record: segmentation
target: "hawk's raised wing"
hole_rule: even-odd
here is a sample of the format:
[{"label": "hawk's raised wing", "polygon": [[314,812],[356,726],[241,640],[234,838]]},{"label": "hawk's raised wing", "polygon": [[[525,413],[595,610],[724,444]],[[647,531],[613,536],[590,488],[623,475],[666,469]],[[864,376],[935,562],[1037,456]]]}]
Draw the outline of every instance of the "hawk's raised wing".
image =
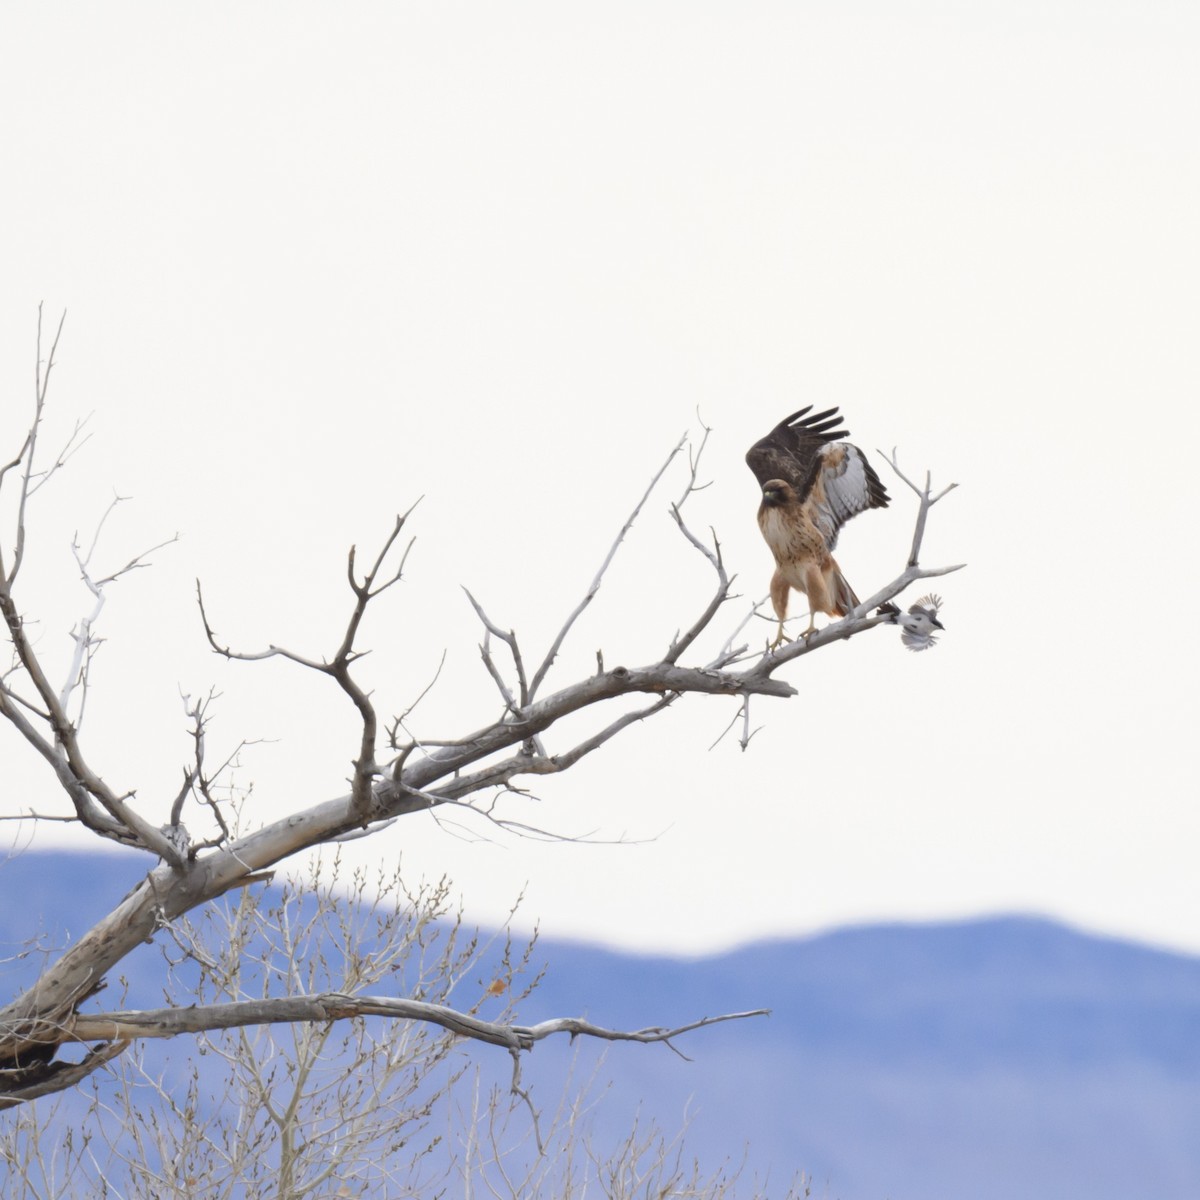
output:
[{"label": "hawk's raised wing", "polygon": [[746,454],[746,460],[762,488],[770,480],[778,479],[790,483],[800,501],[805,499],[813,485],[820,467],[820,447],[848,434],[847,430],[837,428],[841,419],[836,407],[806,416],[812,410],[810,405],[788,417],[763,438],[754,444]]},{"label": "hawk's raised wing", "polygon": [[817,456],[813,483],[807,501],[807,512],[831,551],[835,548],[839,529],[851,517],[870,508],[886,507],[890,498],[877,474],[859,448],[846,441],[825,447]]}]

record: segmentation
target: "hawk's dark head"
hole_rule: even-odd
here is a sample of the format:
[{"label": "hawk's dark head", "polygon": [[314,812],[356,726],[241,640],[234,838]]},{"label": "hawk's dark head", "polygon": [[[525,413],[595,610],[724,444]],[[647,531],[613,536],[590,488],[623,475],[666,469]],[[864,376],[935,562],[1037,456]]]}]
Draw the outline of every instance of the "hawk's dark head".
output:
[{"label": "hawk's dark head", "polygon": [[763,485],[762,496],[764,505],[770,507],[786,505],[795,501],[796,494],[792,486],[786,481],[779,479],[773,479],[768,481]]}]

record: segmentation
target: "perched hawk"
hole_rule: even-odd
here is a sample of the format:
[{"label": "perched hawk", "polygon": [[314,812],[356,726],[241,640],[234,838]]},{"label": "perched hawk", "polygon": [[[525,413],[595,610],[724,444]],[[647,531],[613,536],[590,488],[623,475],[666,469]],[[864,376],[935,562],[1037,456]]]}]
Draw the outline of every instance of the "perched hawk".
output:
[{"label": "perched hawk", "polygon": [[841,618],[859,602],[832,555],[841,525],[859,512],[888,505],[889,497],[881,481],[858,447],[834,440],[847,436],[848,430],[836,428],[841,420],[836,407],[808,416],[811,405],[787,418],[748,450],[746,460],[763,490],[757,521],[777,563],[769,592],[780,625],[772,649],[785,640],[783,629],[788,607],[789,588],[806,594],[811,612],[806,638],[814,632],[817,612]]}]

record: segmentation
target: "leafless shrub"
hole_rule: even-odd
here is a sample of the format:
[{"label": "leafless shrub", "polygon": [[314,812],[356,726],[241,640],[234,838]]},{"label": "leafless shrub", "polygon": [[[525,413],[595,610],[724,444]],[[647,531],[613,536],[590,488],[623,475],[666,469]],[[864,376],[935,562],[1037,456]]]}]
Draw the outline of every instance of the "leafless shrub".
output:
[{"label": "leafless shrub", "polygon": [[[143,1042],[115,1061],[111,1072],[88,1080],[89,1099],[65,1114],[63,1096],[40,1100],[13,1111],[0,1131],[0,1159],[9,1200],[106,1196],[152,1200],[205,1198],[299,1200],[348,1196],[424,1197],[458,1195],[528,1197],[733,1197],[742,1172],[734,1166],[708,1171],[687,1155],[682,1133],[669,1137],[640,1120],[617,1145],[601,1149],[590,1129],[591,1108],[603,1100],[597,1072],[580,1085],[567,1078],[556,1103],[534,1112],[506,1083],[486,1082],[454,1034],[427,1023],[394,1023],[364,1016],[344,1021],[241,1027],[197,1035],[186,1055],[150,1056]],[[172,995],[192,995],[198,1004],[378,987],[390,983],[433,1004],[456,1002],[469,1014],[494,1006],[502,1017],[526,998],[542,978],[533,963],[536,938],[519,944],[503,931],[484,943],[463,927],[445,880],[412,890],[398,868],[370,879],[362,870],[344,875],[336,854],[324,870],[315,862],[304,877],[271,891],[245,890],[173,925],[161,947]]]}]

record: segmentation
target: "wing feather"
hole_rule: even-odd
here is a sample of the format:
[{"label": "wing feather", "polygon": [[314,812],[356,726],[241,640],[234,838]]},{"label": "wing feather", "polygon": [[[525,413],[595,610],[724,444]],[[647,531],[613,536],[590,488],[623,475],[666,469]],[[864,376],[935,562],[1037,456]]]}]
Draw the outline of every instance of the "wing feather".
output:
[{"label": "wing feather", "polygon": [[826,447],[817,457],[813,484],[807,500],[808,515],[822,535],[830,551],[835,548],[840,527],[855,515],[868,509],[886,507],[890,498],[877,474],[860,449],[848,442],[840,442]]},{"label": "wing feather", "polygon": [[804,500],[815,481],[820,467],[820,447],[848,435],[848,430],[837,428],[842,420],[836,407],[809,415],[812,408],[810,404],[786,418],[767,435],[754,444],[746,454],[746,460],[761,487],[774,478],[790,483],[800,500]]}]

